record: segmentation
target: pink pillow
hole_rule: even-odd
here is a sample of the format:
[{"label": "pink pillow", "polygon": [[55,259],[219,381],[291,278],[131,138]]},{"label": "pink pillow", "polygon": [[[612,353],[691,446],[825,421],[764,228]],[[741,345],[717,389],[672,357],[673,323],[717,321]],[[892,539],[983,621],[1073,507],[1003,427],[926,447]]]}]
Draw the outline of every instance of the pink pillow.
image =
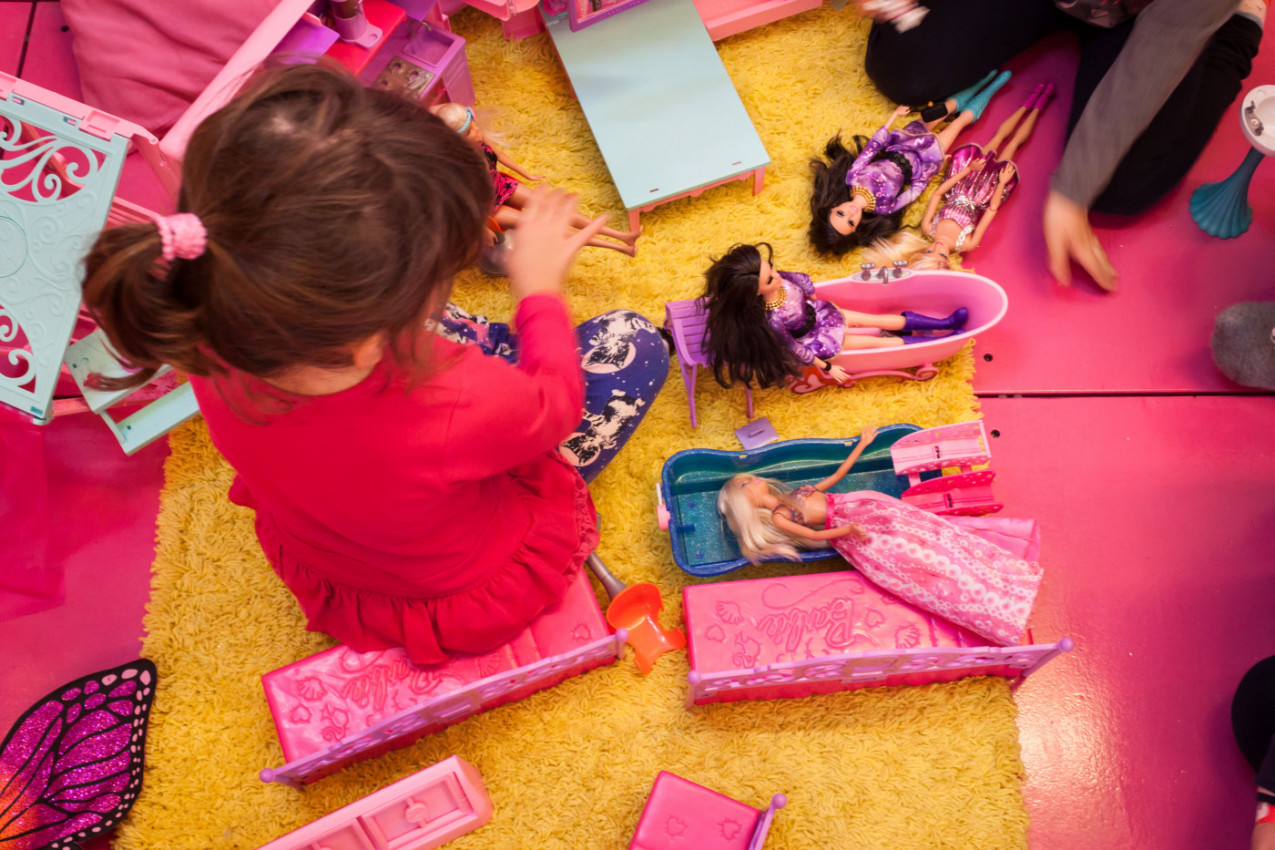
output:
[{"label": "pink pillow", "polygon": [[62,0],[61,6],[73,37],[73,51],[79,68],[84,102],[162,135],[178,119],[280,0]]}]

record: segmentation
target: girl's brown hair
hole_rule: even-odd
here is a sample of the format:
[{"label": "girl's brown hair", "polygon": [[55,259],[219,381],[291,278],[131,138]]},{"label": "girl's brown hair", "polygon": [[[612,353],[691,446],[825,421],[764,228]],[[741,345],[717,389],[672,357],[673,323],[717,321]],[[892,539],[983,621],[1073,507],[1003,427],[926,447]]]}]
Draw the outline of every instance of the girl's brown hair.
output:
[{"label": "girl's brown hair", "polygon": [[425,109],[389,92],[363,88],[349,73],[323,65],[295,65],[263,72],[250,89],[203,122],[191,137],[184,159],[179,211],[198,214],[208,234],[207,249],[199,258],[160,263],[161,242],[154,224],[137,224],[104,230],[86,259],[84,300],[127,365],[144,370],[123,385],[141,384],[164,362],[201,377],[231,369],[266,378],[300,365],[340,368],[351,364],[351,346],[384,331],[396,356],[414,363],[412,342],[429,308],[442,308],[454,274],[475,260],[493,193],[487,169],[474,148]]}]

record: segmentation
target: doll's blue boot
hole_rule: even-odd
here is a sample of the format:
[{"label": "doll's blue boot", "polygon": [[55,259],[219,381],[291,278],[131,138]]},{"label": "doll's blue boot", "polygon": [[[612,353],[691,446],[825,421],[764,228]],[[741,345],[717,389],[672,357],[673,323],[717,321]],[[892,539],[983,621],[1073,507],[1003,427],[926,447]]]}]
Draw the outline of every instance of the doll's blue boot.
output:
[{"label": "doll's blue boot", "polygon": [[955,108],[952,114],[958,114],[964,109],[966,104],[970,101],[986,86],[993,81],[996,76],[997,72],[994,70],[988,72],[986,76],[982,78],[971,86],[944,99],[955,101]]},{"label": "doll's blue boot", "polygon": [[958,105],[957,114],[963,111],[971,111],[976,119],[980,118],[993,95],[1008,82],[1012,75],[1010,71],[1003,71],[975,96],[969,99],[963,105]]},{"label": "doll's blue boot", "polygon": [[931,330],[957,330],[964,327],[968,319],[968,310],[962,306],[946,317],[938,318],[907,311],[901,313],[905,319],[904,331]]}]

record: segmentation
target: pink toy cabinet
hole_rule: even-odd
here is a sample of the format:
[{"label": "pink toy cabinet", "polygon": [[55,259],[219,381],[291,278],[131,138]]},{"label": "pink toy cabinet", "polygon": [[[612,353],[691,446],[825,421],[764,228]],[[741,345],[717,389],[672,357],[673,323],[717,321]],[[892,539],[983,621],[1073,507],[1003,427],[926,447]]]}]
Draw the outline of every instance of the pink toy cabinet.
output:
[{"label": "pink toy cabinet", "polygon": [[751,699],[783,698],[886,685],[915,685],[976,675],[1026,676],[1073,645],[1068,637],[1056,643],[990,648],[984,638],[922,611],[882,591],[853,571],[691,585],[683,589],[690,663],[688,705]]},{"label": "pink toy cabinet", "polygon": [[[989,463],[991,453],[982,421],[959,423],[918,431],[901,438],[890,448],[895,474],[908,477],[909,488],[900,495],[902,500],[922,509],[941,515],[979,516],[1000,511],[1004,505],[995,501],[991,488],[996,472],[987,469],[974,471],[972,466]],[[919,473],[953,467],[959,468],[960,473],[921,481]]]},{"label": "pink toy cabinet", "polygon": [[507,644],[480,656],[460,656],[440,665],[422,668],[411,663],[402,649],[359,654],[341,645],[266,674],[262,683],[287,764],[261,771],[261,779],[299,787],[354,763],[390,751],[490,708],[520,699],[620,657],[627,635],[623,629],[611,635],[584,569],[579,571],[561,600]]},{"label": "pink toy cabinet", "polygon": [[262,850],[431,850],[486,824],[492,816],[493,806],[477,769],[457,756],[452,756],[262,846]]},{"label": "pink toy cabinet", "polygon": [[761,850],[776,811],[786,805],[786,797],[777,793],[766,810],[762,811],[666,771],[661,771],[657,776],[628,850]]}]

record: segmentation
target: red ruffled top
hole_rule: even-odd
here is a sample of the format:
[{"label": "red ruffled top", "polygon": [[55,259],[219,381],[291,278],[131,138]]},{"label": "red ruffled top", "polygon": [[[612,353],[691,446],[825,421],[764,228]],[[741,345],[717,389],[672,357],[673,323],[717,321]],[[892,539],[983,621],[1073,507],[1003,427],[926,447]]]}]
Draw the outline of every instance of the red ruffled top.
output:
[{"label": "red ruffled top", "polygon": [[420,343],[430,346],[437,371],[415,384],[388,355],[364,381],[340,393],[311,397],[288,395],[246,376],[191,380],[214,443],[238,473],[229,498],[256,511],[257,537],[276,572],[296,596],[313,630],[326,632],[359,652],[403,646],[416,664],[438,663],[454,652],[481,653],[506,642],[560,596],[597,541],[596,519],[586,483],[555,449],[581,420],[584,388],[573,334],[564,304],[557,296],[539,295],[522,300],[514,319],[522,340],[518,367],[423,332]]}]

